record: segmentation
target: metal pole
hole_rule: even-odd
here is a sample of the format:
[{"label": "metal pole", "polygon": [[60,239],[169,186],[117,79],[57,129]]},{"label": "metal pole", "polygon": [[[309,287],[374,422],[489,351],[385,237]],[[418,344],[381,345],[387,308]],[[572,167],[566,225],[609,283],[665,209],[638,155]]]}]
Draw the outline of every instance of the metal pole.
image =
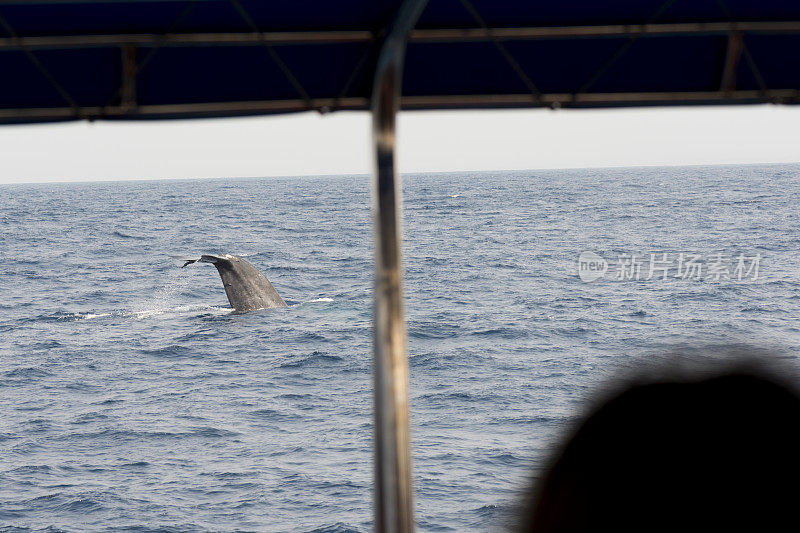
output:
[{"label": "metal pole", "polygon": [[411,533],[414,529],[409,421],[408,372],[403,296],[403,274],[401,260],[401,181],[395,170],[395,121],[401,94],[401,83],[407,38],[428,0],[405,0],[382,47],[376,68],[371,102],[373,143],[375,154],[375,164],[372,196],[375,238],[374,339],[374,368],[375,496],[375,531],[379,533]]}]

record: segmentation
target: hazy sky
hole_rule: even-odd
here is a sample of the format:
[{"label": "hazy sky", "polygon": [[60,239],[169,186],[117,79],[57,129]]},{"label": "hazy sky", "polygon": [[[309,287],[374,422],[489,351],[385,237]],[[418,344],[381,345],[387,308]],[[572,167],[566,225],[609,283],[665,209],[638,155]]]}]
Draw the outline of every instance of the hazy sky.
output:
[{"label": "hazy sky", "polygon": [[[789,162],[800,162],[800,107],[762,106],[604,110],[537,110],[422,112],[402,112],[399,124],[399,167],[402,172],[561,168],[578,167]],[[341,112],[323,116],[313,113],[251,118],[158,122],[102,122],[0,127],[0,183],[45,181],[225,177],[366,173],[371,170],[368,113]]]}]

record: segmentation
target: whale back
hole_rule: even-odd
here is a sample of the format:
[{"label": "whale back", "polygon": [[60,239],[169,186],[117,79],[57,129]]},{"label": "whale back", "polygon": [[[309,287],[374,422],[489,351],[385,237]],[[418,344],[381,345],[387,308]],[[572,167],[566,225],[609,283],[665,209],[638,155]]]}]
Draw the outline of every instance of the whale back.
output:
[{"label": "whale back", "polygon": [[203,255],[200,261],[213,263],[217,269],[222,280],[225,291],[231,306],[238,312],[244,312],[253,310],[283,307],[287,305],[268,279],[253,265],[240,257],[228,254],[217,256]]}]

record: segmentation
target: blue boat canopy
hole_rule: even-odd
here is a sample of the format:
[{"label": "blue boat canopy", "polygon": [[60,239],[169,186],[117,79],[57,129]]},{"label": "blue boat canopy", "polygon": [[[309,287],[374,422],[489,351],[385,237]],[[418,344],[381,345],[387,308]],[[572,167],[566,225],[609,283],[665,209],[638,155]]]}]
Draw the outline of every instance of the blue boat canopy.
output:
[{"label": "blue boat canopy", "polygon": [[[311,110],[368,110],[379,50],[402,2],[365,0],[317,1],[214,0],[0,1],[0,123],[10,123],[83,119],[148,119],[254,115]],[[400,104],[403,109],[538,107],[592,107],[684,104],[797,103],[800,87],[800,3],[795,0],[641,0],[526,2],[511,0],[430,0],[409,36]]]}]

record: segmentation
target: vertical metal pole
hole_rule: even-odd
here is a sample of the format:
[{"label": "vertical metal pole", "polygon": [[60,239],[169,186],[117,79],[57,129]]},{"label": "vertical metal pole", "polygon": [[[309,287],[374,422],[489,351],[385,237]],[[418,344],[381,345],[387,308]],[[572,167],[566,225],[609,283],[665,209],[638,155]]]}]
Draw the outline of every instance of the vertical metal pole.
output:
[{"label": "vertical metal pole", "polygon": [[120,99],[120,107],[126,112],[133,110],[136,106],[136,88],[137,66],[136,62],[137,56],[137,48],[133,45],[126,45],[122,47],[122,79]]},{"label": "vertical metal pole", "polygon": [[729,34],[727,42],[727,47],[723,71],[720,86],[720,91],[731,92],[735,90],[736,86],[737,71],[739,62],[743,49],[743,33],[740,31],[736,31]]},{"label": "vertical metal pole", "polygon": [[379,533],[411,533],[414,529],[409,421],[408,372],[403,296],[403,275],[401,257],[401,181],[395,170],[395,121],[400,101],[402,76],[407,38],[428,0],[405,0],[401,6],[393,26],[382,47],[375,73],[371,105],[375,163],[372,195],[375,239],[374,338],[374,358],[375,506],[375,531]]}]

